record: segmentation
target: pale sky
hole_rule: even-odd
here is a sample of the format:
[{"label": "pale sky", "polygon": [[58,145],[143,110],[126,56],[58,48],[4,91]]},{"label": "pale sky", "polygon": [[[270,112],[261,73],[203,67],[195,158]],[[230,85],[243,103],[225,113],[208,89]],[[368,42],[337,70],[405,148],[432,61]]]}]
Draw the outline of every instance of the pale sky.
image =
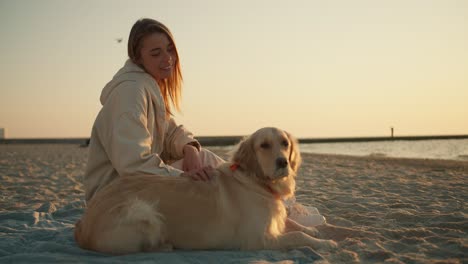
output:
[{"label": "pale sky", "polygon": [[[88,137],[100,106],[99,97],[102,89],[127,59],[126,45],[130,28],[138,18],[149,17],[161,21],[169,27],[174,35],[181,59],[184,81],[182,108],[183,113],[176,116],[177,122],[185,125],[196,135],[247,135],[264,126],[276,126],[302,137],[388,136],[393,125],[396,135],[468,134],[468,0],[413,0],[271,1],[239,0],[233,1],[199,0],[173,1],[146,0],[142,1],[88,0],[0,0],[0,127],[5,128],[7,138],[50,137]],[[122,43],[117,43],[116,38],[123,38]]]}]

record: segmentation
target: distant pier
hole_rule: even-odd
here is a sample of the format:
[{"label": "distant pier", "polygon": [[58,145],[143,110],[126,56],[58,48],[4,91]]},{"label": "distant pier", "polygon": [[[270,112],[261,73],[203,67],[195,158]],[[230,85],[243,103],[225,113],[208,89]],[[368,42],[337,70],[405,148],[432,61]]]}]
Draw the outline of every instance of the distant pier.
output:
[{"label": "distant pier", "polygon": [[331,143],[352,142],[364,142],[387,141],[408,141],[431,140],[436,140],[459,139],[468,139],[468,135],[435,135],[431,136],[402,136],[380,137],[354,137],[332,138],[307,138],[299,139],[299,143]]}]

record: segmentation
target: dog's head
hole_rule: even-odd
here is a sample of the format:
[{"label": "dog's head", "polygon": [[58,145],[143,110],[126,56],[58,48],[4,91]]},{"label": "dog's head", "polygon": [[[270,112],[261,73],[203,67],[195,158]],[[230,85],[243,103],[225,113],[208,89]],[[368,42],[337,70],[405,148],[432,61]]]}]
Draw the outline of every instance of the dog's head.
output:
[{"label": "dog's head", "polygon": [[237,164],[242,168],[247,171],[253,172],[261,181],[268,185],[276,192],[282,196],[289,196],[294,193],[295,183],[294,178],[296,175],[301,162],[301,158],[297,140],[287,132],[277,128],[267,127],[258,130],[250,136],[241,141],[236,151],[233,156],[232,161]]}]

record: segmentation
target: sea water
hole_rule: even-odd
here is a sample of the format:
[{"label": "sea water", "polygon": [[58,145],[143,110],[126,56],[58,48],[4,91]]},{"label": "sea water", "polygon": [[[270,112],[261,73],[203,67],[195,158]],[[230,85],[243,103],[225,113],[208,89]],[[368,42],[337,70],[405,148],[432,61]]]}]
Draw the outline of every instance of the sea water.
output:
[{"label": "sea water", "polygon": [[407,158],[436,159],[459,160],[468,161],[468,139],[451,139],[447,140],[431,140],[409,141],[376,141],[376,142],[322,143],[300,144],[301,152],[306,153],[331,154],[336,154],[356,156],[373,156]]}]

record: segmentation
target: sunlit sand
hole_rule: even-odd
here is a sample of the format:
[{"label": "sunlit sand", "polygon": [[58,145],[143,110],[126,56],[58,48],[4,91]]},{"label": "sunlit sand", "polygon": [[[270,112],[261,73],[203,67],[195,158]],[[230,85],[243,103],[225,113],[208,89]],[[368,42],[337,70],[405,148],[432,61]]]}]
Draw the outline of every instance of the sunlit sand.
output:
[{"label": "sunlit sand", "polygon": [[[298,177],[297,200],[304,204],[316,207],[326,218],[329,226],[317,227],[322,237],[335,239],[338,243],[338,249],[331,251],[295,251],[267,253],[263,252],[248,252],[247,260],[263,260],[268,262],[303,259],[308,260],[321,259],[318,254],[331,263],[375,262],[398,263],[431,263],[435,261],[442,263],[461,263],[467,261],[467,240],[468,162],[456,161],[401,159],[303,154],[304,161]],[[74,222],[80,217],[84,209],[84,197],[82,181],[87,158],[87,149],[70,144],[50,145],[0,145],[0,261],[49,261],[57,258],[66,261],[81,259],[92,262],[101,259],[100,255],[82,250],[76,246],[72,235]],[[223,252],[191,252],[193,258],[217,256],[234,260],[242,255]],[[223,149],[213,147],[213,151],[226,158],[228,154]],[[143,253],[134,258],[146,258]],[[159,257],[169,257],[163,254]]]}]

